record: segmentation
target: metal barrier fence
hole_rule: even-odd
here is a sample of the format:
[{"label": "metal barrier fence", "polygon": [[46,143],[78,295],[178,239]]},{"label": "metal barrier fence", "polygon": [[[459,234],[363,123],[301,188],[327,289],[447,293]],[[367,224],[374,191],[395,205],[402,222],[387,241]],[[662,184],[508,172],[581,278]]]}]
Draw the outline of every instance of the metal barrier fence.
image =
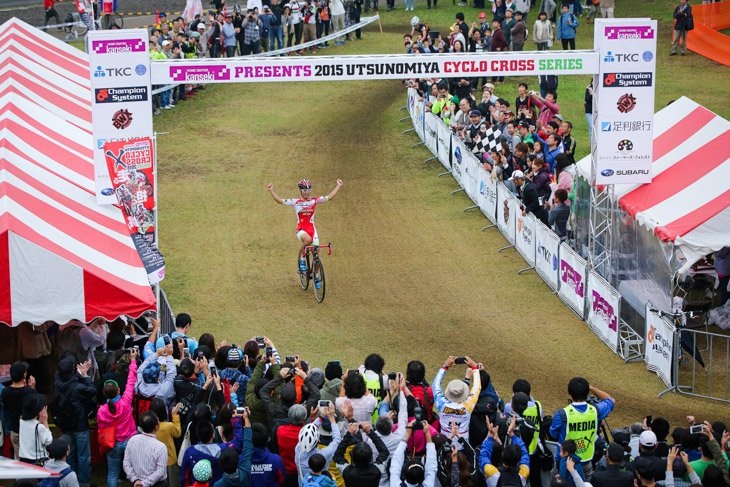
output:
[{"label": "metal barrier fence", "polygon": [[726,402],[730,402],[728,395],[728,374],[730,370],[730,336],[699,329],[680,328],[676,331],[677,339],[674,367],[676,390],[683,394]]}]

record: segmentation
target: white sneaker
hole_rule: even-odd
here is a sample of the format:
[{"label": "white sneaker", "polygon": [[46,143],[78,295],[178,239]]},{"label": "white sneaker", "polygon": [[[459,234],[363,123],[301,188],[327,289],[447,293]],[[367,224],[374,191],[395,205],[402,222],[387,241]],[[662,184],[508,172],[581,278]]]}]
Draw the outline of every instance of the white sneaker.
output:
[{"label": "white sneaker", "polygon": [[167,105],[162,107],[164,109],[170,109],[175,108],[171,105]]}]

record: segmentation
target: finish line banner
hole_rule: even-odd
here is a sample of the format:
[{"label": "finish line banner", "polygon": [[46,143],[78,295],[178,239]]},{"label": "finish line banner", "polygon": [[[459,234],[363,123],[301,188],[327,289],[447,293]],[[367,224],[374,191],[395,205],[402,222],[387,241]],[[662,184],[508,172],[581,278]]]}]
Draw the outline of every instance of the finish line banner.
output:
[{"label": "finish line banner", "polygon": [[162,60],[151,64],[151,82],[155,85],[190,83],[199,83],[316,81],[396,79],[428,77],[483,76],[569,75],[592,74],[598,72],[598,54],[593,51],[535,51],[526,52],[445,54],[426,56],[407,55],[341,56],[334,57],[318,56],[291,58],[273,58],[263,59],[255,57],[188,60]]}]

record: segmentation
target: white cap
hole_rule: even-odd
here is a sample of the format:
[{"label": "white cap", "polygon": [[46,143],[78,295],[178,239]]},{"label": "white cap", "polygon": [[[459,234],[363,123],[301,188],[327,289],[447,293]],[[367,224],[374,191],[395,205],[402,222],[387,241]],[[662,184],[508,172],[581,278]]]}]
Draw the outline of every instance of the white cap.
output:
[{"label": "white cap", "polygon": [[204,29],[205,27],[205,23],[203,22],[199,22],[197,26],[197,29],[203,28]]},{"label": "white cap", "polygon": [[164,47],[164,46],[172,44],[172,42],[168,40],[166,40],[162,42],[162,47]]},{"label": "white cap", "polygon": [[655,447],[657,443],[657,438],[654,432],[649,430],[647,430],[642,432],[639,438],[639,443],[643,446],[651,448]]},{"label": "white cap", "polygon": [[513,172],[511,178],[510,176],[509,180],[513,180],[516,178],[524,179],[525,177],[523,172],[519,170],[517,170]]}]

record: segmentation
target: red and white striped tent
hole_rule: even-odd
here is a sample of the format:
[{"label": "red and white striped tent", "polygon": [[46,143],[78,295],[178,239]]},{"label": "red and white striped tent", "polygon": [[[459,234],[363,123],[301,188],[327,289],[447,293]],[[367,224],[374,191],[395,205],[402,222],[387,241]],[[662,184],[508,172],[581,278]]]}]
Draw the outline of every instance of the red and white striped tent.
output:
[{"label": "red and white striped tent", "polygon": [[63,324],[74,318],[87,322],[100,316],[111,320],[122,314],[137,316],[146,310],[156,309],[156,302],[145,271],[125,224],[122,212],[117,206],[97,206],[94,194],[94,174],[92,150],[90,90],[88,56],[15,18],[0,26],[0,321],[14,326],[26,321],[37,325],[50,320]]},{"label": "red and white striped tent", "polygon": [[[615,196],[620,207],[661,240],[671,242],[680,249],[687,260],[680,274],[703,256],[730,245],[730,122],[703,107],[686,97],[682,97],[655,114],[653,157],[653,179],[651,183],[639,185],[615,185]],[[590,156],[578,162],[578,174],[588,180],[590,175]]]}]

